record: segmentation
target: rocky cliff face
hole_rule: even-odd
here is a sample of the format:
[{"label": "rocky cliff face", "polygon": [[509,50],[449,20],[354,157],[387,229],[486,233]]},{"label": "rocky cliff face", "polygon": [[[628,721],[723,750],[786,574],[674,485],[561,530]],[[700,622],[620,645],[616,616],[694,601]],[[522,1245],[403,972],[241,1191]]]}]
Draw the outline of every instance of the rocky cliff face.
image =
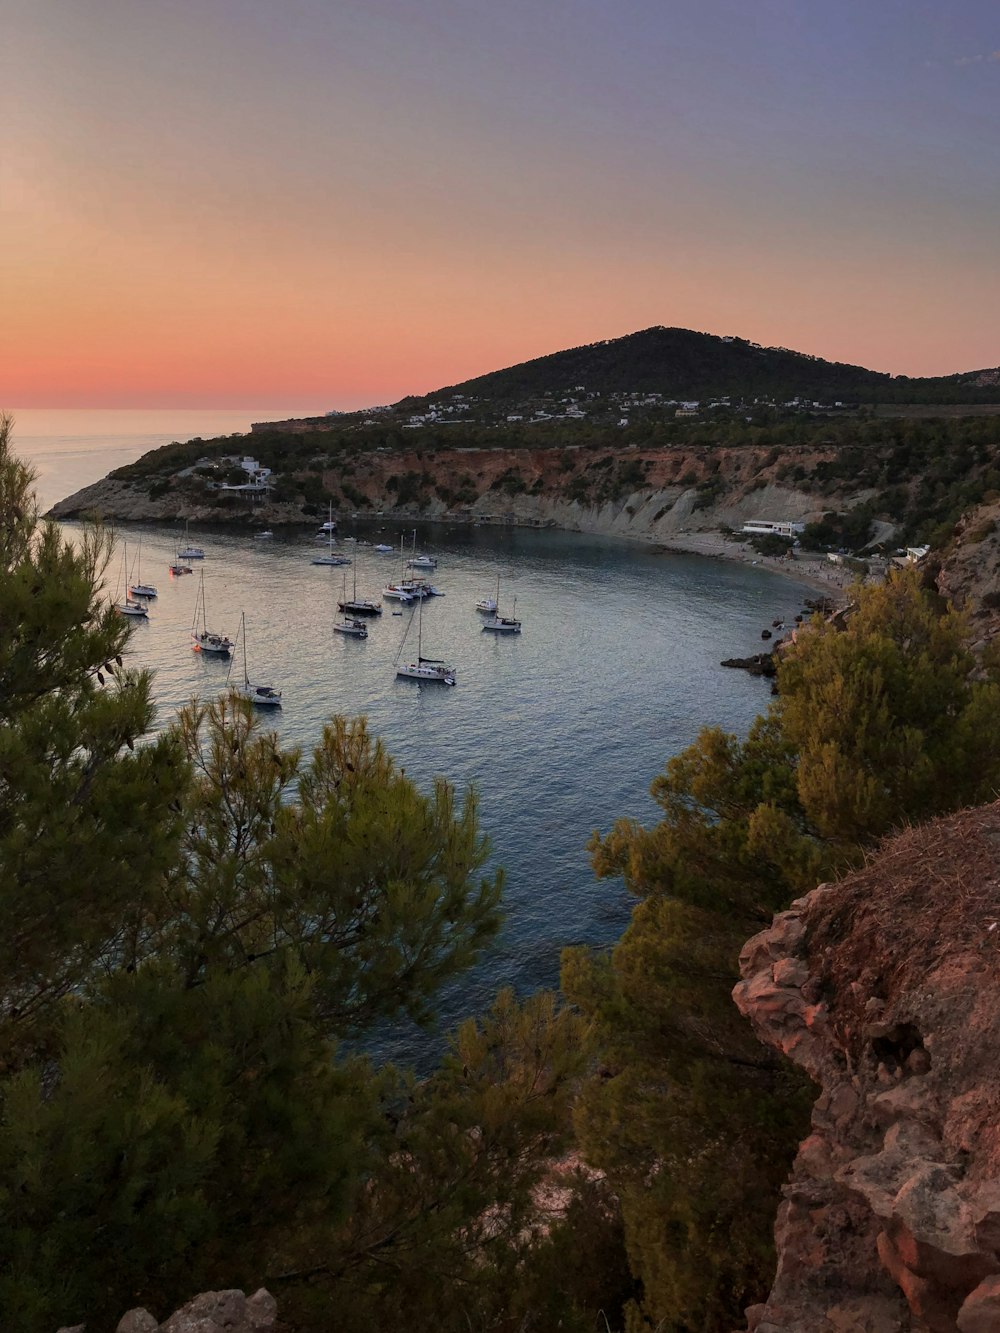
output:
[{"label": "rocky cliff face", "polygon": [[801,1145],[777,1220],[778,1269],[768,1302],[747,1312],[754,1333],[980,1333],[1000,1329],[1000,809],[999,803],[910,830],[888,843],[865,870],[804,896],[744,947],[735,1000],[765,1043],[782,1051],[807,1071],[820,1087],[810,1135]]},{"label": "rocky cliff face", "polygon": [[980,642],[984,644],[1000,635],[1000,500],[975,507],[959,521],[942,560],[936,580],[939,591],[968,616]]},{"label": "rocky cliff face", "polygon": [[[817,516],[834,502],[789,482],[790,469],[799,468],[803,476],[832,452],[754,447],[654,447],[614,453],[612,448],[567,446],[560,448],[369,452],[321,471],[328,492],[345,494],[338,512],[395,518],[500,521],[651,540],[665,540],[682,531],[715,531],[724,523],[735,528],[754,518],[802,520]],[[95,514],[118,521],[258,522],[266,525],[315,523],[316,509],[305,514],[292,477],[283,477],[285,500],[259,505],[209,489],[194,477],[109,477],[57,503],[51,512],[59,519]]]}]

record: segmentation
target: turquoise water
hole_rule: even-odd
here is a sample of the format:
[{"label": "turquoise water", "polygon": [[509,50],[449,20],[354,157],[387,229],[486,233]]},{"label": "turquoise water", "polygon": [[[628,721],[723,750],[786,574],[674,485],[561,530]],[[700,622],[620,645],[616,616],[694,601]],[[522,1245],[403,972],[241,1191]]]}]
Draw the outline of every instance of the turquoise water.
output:
[{"label": "turquoise water", "polygon": [[[625,928],[631,903],[620,882],[594,880],[584,847],[592,829],[604,831],[622,814],[652,823],[658,814],[647,787],[666,762],[710,723],[742,733],[768,701],[768,683],[719,666],[720,659],[759,651],[761,627],[799,612],[808,588],[760,569],[554,531],[426,525],[419,529],[418,548],[438,556],[440,566],[428,577],[447,594],[424,604],[423,654],[448,659],[459,677],[455,689],[396,680],[393,663],[410,613],[393,617],[390,602],[364,642],[333,633],[345,572],[309,563],[322,545],[310,531],[259,542],[246,532],[192,530],[190,539],[205,548],[204,572],[209,624],[234,638],[245,611],[251,677],[283,689],[285,708],[262,719],[287,743],[311,749],[331,713],[365,714],[399,764],[422,785],[441,773],[461,789],[474,783],[480,794],[481,825],[492,841],[492,862],[506,871],[506,924],[490,954],[445,995],[441,1008],[446,1025],[484,1007],[500,985],[523,991],[557,983],[560,948],[578,942],[609,944]],[[189,636],[199,577],[170,578],[166,569],[183,534],[179,526],[122,529],[132,557],[142,536],[142,577],[160,588],[148,622],[137,624],[131,645],[135,662],[153,668],[162,724],[186,701],[224,688],[228,664],[191,651]],[[374,596],[399,573],[399,555],[377,555],[369,545],[342,540],[339,547],[357,561],[359,595]],[[483,633],[475,602],[494,591],[499,574],[502,610],[516,602],[524,633],[507,638]],[[339,535],[399,546],[400,527],[348,523]],[[393,1030],[382,1048],[400,1058],[419,1058],[424,1040],[408,1030]],[[415,626],[405,646],[408,661],[415,647]]]}]

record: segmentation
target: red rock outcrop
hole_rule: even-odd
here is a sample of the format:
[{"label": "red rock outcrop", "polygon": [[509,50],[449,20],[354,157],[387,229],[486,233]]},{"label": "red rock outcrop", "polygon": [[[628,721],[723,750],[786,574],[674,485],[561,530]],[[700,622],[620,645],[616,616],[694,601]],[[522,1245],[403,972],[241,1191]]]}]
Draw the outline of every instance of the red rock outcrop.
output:
[{"label": "red rock outcrop", "polygon": [[747,1311],[752,1333],[981,1333],[1000,1329],[1000,813],[999,803],[929,823],[890,840],[864,870],[804,896],[744,947],[734,999],[765,1043],[783,1051],[820,1085],[810,1135],[801,1145],[776,1223],[778,1268],[768,1301]]}]

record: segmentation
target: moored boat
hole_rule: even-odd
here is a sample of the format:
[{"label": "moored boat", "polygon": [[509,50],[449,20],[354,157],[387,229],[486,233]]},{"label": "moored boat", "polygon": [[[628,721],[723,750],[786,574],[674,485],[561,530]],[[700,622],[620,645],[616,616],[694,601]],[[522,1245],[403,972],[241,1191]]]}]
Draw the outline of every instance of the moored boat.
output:
[{"label": "moored boat", "polygon": [[201,578],[196,602],[191,634],[194,649],[203,653],[216,656],[229,656],[234,645],[227,636],[208,630],[205,606],[204,579],[204,571],[201,571]]},{"label": "moored boat", "polygon": [[512,612],[516,612],[516,598],[514,601],[511,616],[501,615],[499,609],[499,577],[498,575],[496,595],[494,601],[494,612],[482,625],[482,631],[503,634],[519,634],[521,630],[521,623]]},{"label": "moored boat", "polygon": [[423,600],[421,599],[418,606],[417,616],[418,622],[418,652],[416,660],[406,664],[398,664],[412,620],[412,613],[395,659],[397,666],[396,673],[397,677],[415,680],[422,683],[437,683],[454,686],[457,680],[454,667],[447,664],[441,659],[435,659],[422,656],[422,614]]},{"label": "moored boat", "polygon": [[364,620],[346,616],[342,621],[335,623],[333,627],[335,632],[351,637],[368,638],[368,628]]},{"label": "moored boat", "polygon": [[[282,707],[282,691],[269,685],[253,683],[249,681],[247,663],[245,613],[241,613],[241,621],[237,639],[242,640],[243,652],[243,686],[232,685],[231,687],[235,693],[255,705],[265,707]],[[232,660],[227,677],[227,684],[232,671]]]}]

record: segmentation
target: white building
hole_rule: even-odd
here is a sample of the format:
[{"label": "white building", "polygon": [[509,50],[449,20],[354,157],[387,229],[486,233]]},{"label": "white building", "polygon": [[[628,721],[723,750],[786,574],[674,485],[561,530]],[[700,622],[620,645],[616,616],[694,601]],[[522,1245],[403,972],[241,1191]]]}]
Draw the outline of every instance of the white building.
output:
[{"label": "white building", "polygon": [[805,527],[805,523],[798,521],[776,521],[753,520],[743,523],[742,532],[749,535],[775,535],[788,538],[795,538],[801,534]]},{"label": "white building", "polygon": [[262,466],[254,459],[249,456],[245,456],[236,463],[247,475],[247,481],[243,483],[222,483],[219,488],[222,491],[250,493],[262,493],[267,491],[272,470]]}]

